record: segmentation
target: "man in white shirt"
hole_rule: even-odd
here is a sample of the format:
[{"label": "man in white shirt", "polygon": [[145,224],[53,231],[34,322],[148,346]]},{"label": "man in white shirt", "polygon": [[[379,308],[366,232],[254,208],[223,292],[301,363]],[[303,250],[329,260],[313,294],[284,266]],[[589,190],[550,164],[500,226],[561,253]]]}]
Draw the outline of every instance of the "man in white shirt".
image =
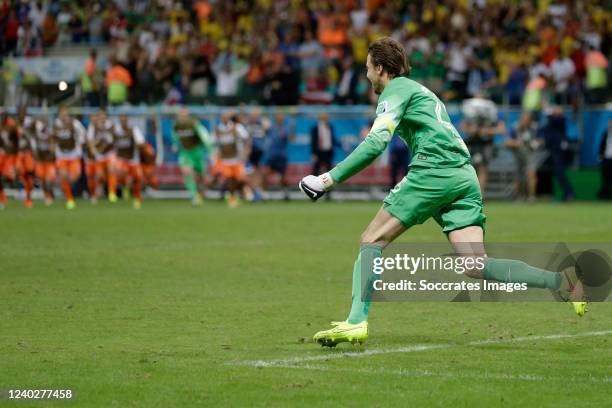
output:
[{"label": "man in white shirt", "polygon": [[332,168],[333,148],[337,143],[335,141],[333,128],[329,122],[329,115],[326,113],[321,113],[318,118],[318,122],[311,130],[311,149],[312,159],[314,163],[312,174],[319,174],[322,172],[328,171]]},{"label": "man in white shirt", "polygon": [[550,70],[554,81],[555,93],[555,102],[561,104],[566,104],[570,102],[570,85],[575,72],[575,67],[573,62],[566,54],[553,60]]},{"label": "man in white shirt", "polygon": [[238,69],[233,69],[231,64],[224,62],[221,64],[217,61],[211,68],[216,78],[217,84],[216,89],[216,93],[223,105],[224,104],[230,104],[235,101],[235,99],[238,93],[239,83],[242,78],[247,74],[249,67],[247,64]]}]

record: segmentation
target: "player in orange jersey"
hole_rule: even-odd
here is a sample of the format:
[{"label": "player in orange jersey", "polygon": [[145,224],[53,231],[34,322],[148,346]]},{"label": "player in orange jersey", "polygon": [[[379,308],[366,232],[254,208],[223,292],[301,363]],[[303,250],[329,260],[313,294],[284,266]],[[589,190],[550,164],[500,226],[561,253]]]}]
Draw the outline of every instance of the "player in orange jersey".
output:
[{"label": "player in orange jersey", "polygon": [[102,183],[106,182],[108,190],[108,198],[111,203],[117,202],[116,188],[117,186],[117,178],[115,160],[116,162],[115,141],[115,125],[107,116],[106,112],[103,108],[96,116],[92,118],[92,122],[89,126],[87,132],[87,141],[95,146],[95,165],[96,181]]},{"label": "player in orange jersey", "polygon": [[[83,148],[84,154],[84,163],[85,173],[87,181],[87,188],[90,200],[92,204],[97,204],[97,187],[98,185],[96,175],[96,165],[95,154],[87,140],[84,140]],[[95,115],[91,116],[91,121],[94,121]]]},{"label": "player in orange jersey", "polygon": [[143,187],[148,186],[153,189],[157,189],[159,184],[155,173],[156,169],[155,159],[156,159],[155,151],[152,145],[146,142],[140,146],[140,161],[143,177]]},{"label": "player in orange jersey", "polygon": [[52,130],[53,138],[56,144],[56,163],[60,184],[65,196],[67,209],[72,209],[76,207],[72,192],[72,183],[78,180],[81,174],[81,170],[82,146],[85,140],[85,129],[80,121],[71,117],[68,112],[66,107],[60,107],[58,117],[54,122]]},{"label": "player in orange jersey", "polygon": [[133,205],[135,209],[139,209],[142,204],[142,198],[141,194],[143,174],[140,164],[139,152],[144,143],[144,136],[138,127],[129,124],[127,115],[120,115],[119,122],[116,126],[115,131],[115,147],[117,158],[116,166],[119,183],[126,187],[130,182],[134,199]]},{"label": "player in orange jersey", "polygon": [[3,181],[5,180],[12,183],[15,179],[15,162],[18,149],[18,130],[15,121],[11,118],[5,110],[0,108],[0,193],[0,209],[3,209],[9,204],[3,187]]},{"label": "player in orange jersey", "polygon": [[221,118],[221,122],[215,130],[215,141],[219,150],[219,156],[220,170],[224,179],[227,184],[228,194],[228,205],[232,208],[236,207],[239,203],[237,194],[244,184],[245,180],[245,174],[244,163],[246,159],[246,145],[248,141],[248,133],[242,125],[233,120],[233,116],[231,112],[227,111],[222,113]]},{"label": "player in orange jersey", "polygon": [[47,206],[51,205],[53,201],[52,187],[56,179],[56,170],[55,163],[56,157],[55,153],[56,148],[52,133],[45,123],[44,119],[34,119],[32,125],[32,132],[30,138],[30,144],[33,152],[35,163],[35,170],[36,176],[41,184],[44,192],[44,199]]},{"label": "player in orange jersey", "polygon": [[19,151],[17,157],[17,167],[19,176],[23,184],[25,192],[25,208],[31,208],[32,206],[31,193],[34,185],[35,167],[33,154],[31,144],[31,139],[33,131],[34,122],[33,118],[27,115],[27,108],[23,106],[19,108],[17,115],[17,124],[19,131]]},{"label": "player in orange jersey", "polygon": [[0,210],[5,209],[8,203],[6,195],[4,191],[2,169],[4,165],[5,152],[4,151],[4,139],[3,135],[4,135],[2,123],[3,121],[4,112],[2,110],[0,113]]},{"label": "player in orange jersey", "polygon": [[[12,184],[16,180],[18,171],[17,161],[19,150],[19,130],[16,121],[8,115],[7,111],[2,111],[0,117],[0,139],[2,139],[2,145],[3,151],[0,172],[2,178]],[[4,208],[8,205],[8,201],[4,192],[3,188],[0,197],[0,202]]]}]

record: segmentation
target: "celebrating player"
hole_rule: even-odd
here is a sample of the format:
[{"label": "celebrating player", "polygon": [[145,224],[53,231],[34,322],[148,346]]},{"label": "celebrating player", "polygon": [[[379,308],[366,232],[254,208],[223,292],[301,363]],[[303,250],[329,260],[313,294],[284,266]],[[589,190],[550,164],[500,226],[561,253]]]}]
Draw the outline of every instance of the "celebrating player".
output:
[{"label": "celebrating player", "polygon": [[139,150],[144,144],[144,136],[138,127],[129,124],[127,115],[120,115],[119,122],[116,127],[115,134],[115,146],[117,157],[117,171],[119,182],[124,186],[128,185],[128,177],[131,184],[134,199],[133,205],[135,209],[139,209],[142,204],[142,198],[141,194],[142,184],[142,171],[140,165]]},{"label": "celebrating player", "polygon": [[145,142],[140,148],[140,161],[141,169],[143,177],[143,188],[147,186],[154,189],[158,189],[158,181],[155,172],[156,165],[155,161],[156,157],[155,154],[155,150],[151,144]]},{"label": "celebrating player", "polygon": [[3,188],[3,179],[12,182],[15,178],[15,166],[16,156],[18,152],[18,130],[16,122],[10,117],[6,111],[2,110],[0,112],[0,209],[4,209],[8,204],[7,198]]},{"label": "celebrating player", "polygon": [[[156,175],[156,151],[152,144],[148,143],[146,135],[144,135],[145,141],[140,147],[139,151],[141,172],[143,176],[142,188],[149,187],[153,189],[157,189],[159,184]],[[148,134],[155,133],[156,127],[154,120],[149,120],[145,126],[146,131]]]},{"label": "celebrating player", "polygon": [[117,178],[115,160],[116,160],[114,140],[115,142],[115,126],[112,121],[108,118],[105,110],[101,109],[93,119],[87,130],[87,141],[95,147],[95,180],[99,183],[107,183],[108,199],[112,204],[117,201],[116,189],[117,185]]},{"label": "celebrating player", "polygon": [[[96,172],[96,155],[93,149],[93,143],[89,143],[89,141],[85,138],[84,138],[82,147],[84,152],[84,158],[85,174],[87,181],[87,188],[89,196],[90,202],[95,205],[97,202],[97,185],[98,187]],[[95,114],[90,117],[90,123],[92,123],[97,119]]]},{"label": "celebrating player", "polygon": [[[29,141],[24,130],[23,125],[25,118],[24,111],[20,109],[18,117],[19,121],[10,118],[6,112],[2,112],[2,118],[0,118],[0,129],[4,153],[2,163],[2,176],[10,182],[14,182],[19,178],[23,183],[26,195],[25,204],[25,208],[31,208],[32,204],[31,197],[31,193],[33,186],[33,181],[34,165]],[[2,206],[7,206],[7,201],[3,192],[0,198]]]},{"label": "celebrating player", "polygon": [[171,134],[175,150],[178,149],[178,161],[184,181],[184,183],[191,196],[193,205],[201,205],[203,198],[203,194],[197,190],[199,184],[203,190],[206,165],[206,158],[211,145],[209,133],[203,125],[197,120],[190,117],[187,108],[180,108],[177,113],[176,119]]},{"label": "celebrating player", "polygon": [[23,183],[25,194],[25,208],[32,208],[31,192],[33,188],[35,171],[34,159],[31,144],[31,140],[34,129],[34,120],[29,116],[27,116],[27,108],[23,106],[19,108],[17,115],[17,124],[19,131],[18,145],[19,149],[17,160],[17,171]]},{"label": "celebrating player", "polygon": [[35,119],[32,125],[31,144],[34,155],[35,163],[35,172],[37,177],[42,185],[45,203],[48,207],[53,202],[52,187],[56,180],[55,153],[56,148],[54,139],[45,122],[44,119]]},{"label": "celebrating player", "polygon": [[227,184],[228,196],[228,204],[230,208],[235,208],[239,203],[237,193],[243,185],[245,180],[244,162],[245,160],[245,145],[248,140],[248,134],[246,130],[243,126],[232,119],[233,114],[229,111],[224,111],[221,116],[221,122],[217,127],[215,131],[215,139],[219,149],[219,159],[220,169],[224,180]]},{"label": "celebrating player", "polygon": [[85,129],[79,120],[70,117],[66,107],[60,107],[58,117],[55,121],[53,128],[53,138],[56,143],[56,148],[57,168],[60,182],[66,201],[66,209],[74,209],[76,205],[72,193],[72,183],[78,180],[81,174],[81,168],[82,146],[85,141]]},{"label": "celebrating player", "polygon": [[[381,38],[370,45],[366,65],[368,78],[379,97],[376,119],[368,136],[349,156],[329,172],[318,176],[310,175],[303,178],[299,185],[303,192],[313,200],[318,199],[336,184],[343,182],[368,166],[384,151],[394,134],[400,135],[412,152],[411,170],[385,199],[382,206],[361,237],[361,249],[354,266],[351,310],[346,321],[333,323],[333,328],[315,333],[314,340],[325,346],[332,347],[341,342],[364,341],[368,336],[368,315],[372,291],[373,259],[381,257],[383,248],[408,229],[433,217],[442,228],[457,253],[465,257],[485,257],[483,240],[485,221],[479,184],[466,146],[451,122],[443,104],[430,90],[418,83],[405,77],[410,72],[402,45],[391,38]],[[587,305],[583,300],[583,285],[577,274],[551,272],[536,268],[520,261],[486,257],[481,269],[475,267],[465,273],[470,277],[510,283],[524,283],[531,287],[550,288],[572,301],[577,314],[584,315]],[[362,264],[369,274],[363,295],[361,280]]]}]

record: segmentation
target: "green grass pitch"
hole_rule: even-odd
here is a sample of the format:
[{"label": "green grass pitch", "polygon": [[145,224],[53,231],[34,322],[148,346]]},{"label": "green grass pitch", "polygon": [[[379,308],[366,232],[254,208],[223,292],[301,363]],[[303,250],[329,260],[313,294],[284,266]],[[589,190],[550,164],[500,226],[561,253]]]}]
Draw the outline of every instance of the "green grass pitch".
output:
[{"label": "green grass pitch", "polygon": [[[358,237],[378,208],[378,203],[274,203],[242,206],[234,211],[215,201],[194,209],[185,201],[146,202],[141,211],[134,211],[127,203],[90,205],[79,201],[76,211],[68,212],[58,202],[54,207],[25,210],[16,205],[0,213],[0,388],[70,388],[76,395],[75,402],[0,403],[8,406],[161,407],[196,406],[253,406],[576,407],[609,407],[612,384],[612,304],[593,304],[585,318],[578,318],[567,304],[555,303],[377,303],[372,305],[369,341],[361,347],[342,344],[336,349],[324,349],[310,341],[314,332],[327,327],[330,320],[344,319],[349,305],[352,266],[358,249]],[[612,242],[612,206],[600,204],[534,205],[491,203],[485,208],[488,216],[487,240],[502,242]],[[400,241],[444,242],[444,238],[433,220],[406,233]]]}]

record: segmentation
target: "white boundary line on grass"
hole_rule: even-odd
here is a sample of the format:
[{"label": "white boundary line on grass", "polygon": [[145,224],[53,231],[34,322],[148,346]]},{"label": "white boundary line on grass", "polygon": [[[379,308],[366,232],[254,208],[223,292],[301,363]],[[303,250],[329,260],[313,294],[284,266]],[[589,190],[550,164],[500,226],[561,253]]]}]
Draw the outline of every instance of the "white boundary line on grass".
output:
[{"label": "white boundary line on grass", "polygon": [[262,360],[248,360],[236,363],[239,365],[246,365],[260,368],[282,366],[292,366],[306,362],[325,361],[335,359],[363,357],[386,354],[401,353],[408,353],[438,349],[443,349],[492,345],[517,343],[529,341],[548,340],[571,338],[601,336],[612,335],[612,330],[588,332],[573,334],[558,334],[518,337],[506,339],[495,339],[474,341],[461,344],[440,344],[408,346],[391,349],[371,349],[362,351],[340,352],[309,356],[298,356],[284,359]]},{"label": "white boundary line on grass", "polygon": [[[410,370],[404,369],[392,370],[381,368],[376,369],[358,368],[333,367],[318,365],[303,364],[299,365],[284,364],[286,365],[275,365],[274,368],[284,368],[314,370],[330,372],[340,372],[391,375],[415,378],[429,377],[457,379],[496,380],[525,381],[532,381],[536,382],[543,381],[557,381],[567,383],[568,377],[552,376],[546,376],[535,374],[500,374],[483,372],[478,374],[443,372],[435,372],[427,370]],[[571,381],[578,382],[612,383],[612,377],[606,376],[603,377],[590,376],[586,377],[574,377]]]}]

